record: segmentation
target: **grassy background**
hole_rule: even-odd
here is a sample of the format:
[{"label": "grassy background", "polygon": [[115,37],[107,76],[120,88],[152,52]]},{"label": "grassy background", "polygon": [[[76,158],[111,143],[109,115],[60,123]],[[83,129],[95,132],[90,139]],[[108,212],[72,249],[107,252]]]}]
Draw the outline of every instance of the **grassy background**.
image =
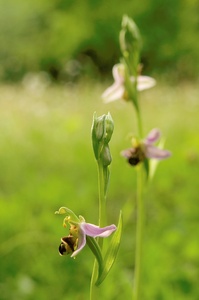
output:
[{"label": "grassy background", "polygon": [[29,72],[46,71],[54,81],[63,82],[70,79],[75,80],[83,75],[99,78],[109,74],[112,67],[119,59],[121,55],[119,48],[119,35],[122,17],[125,13],[134,19],[140,30],[143,41],[143,47],[141,55],[141,61],[144,65],[144,73],[153,75],[157,72],[172,82],[186,79],[193,80],[198,80],[199,61],[198,57],[199,49],[198,37],[199,33],[198,24],[198,0],[167,0],[163,1],[157,0],[149,0],[144,5],[140,5],[140,1],[98,0],[31,0],[27,1],[21,0],[0,0],[0,80],[6,82],[19,81]]},{"label": "grassy background", "polygon": [[[42,85],[36,88],[30,85],[22,86],[17,85],[0,87],[0,226],[0,300],[33,299],[61,299],[88,300],[89,284],[92,268],[93,257],[88,247],[74,260],[67,257],[59,257],[58,250],[60,239],[67,232],[62,226],[62,217],[53,214],[61,206],[68,206],[78,214],[83,215],[88,222],[96,223],[98,217],[97,170],[91,145],[90,130],[94,110],[99,115],[110,111],[115,123],[115,130],[110,144],[113,160],[111,167],[111,178],[108,196],[108,223],[116,223],[121,206],[124,214],[124,229],[119,256],[114,267],[99,291],[100,299],[131,299],[131,287],[133,280],[135,240],[135,170],[129,166],[119,154],[121,150],[130,147],[129,134],[137,131],[134,112],[130,104],[119,102],[106,105],[101,102],[100,95],[107,85],[90,82],[82,82],[77,85],[59,86],[49,86],[46,90]],[[171,300],[198,299],[199,295],[198,208],[199,126],[198,117],[199,113],[198,92],[196,85],[185,84],[178,86],[168,86],[160,82],[155,88],[140,95],[145,135],[152,127],[159,127],[166,138],[166,147],[174,153],[169,160],[160,163],[153,182],[149,186],[145,195],[146,215],[146,224],[143,283],[143,299]]]}]

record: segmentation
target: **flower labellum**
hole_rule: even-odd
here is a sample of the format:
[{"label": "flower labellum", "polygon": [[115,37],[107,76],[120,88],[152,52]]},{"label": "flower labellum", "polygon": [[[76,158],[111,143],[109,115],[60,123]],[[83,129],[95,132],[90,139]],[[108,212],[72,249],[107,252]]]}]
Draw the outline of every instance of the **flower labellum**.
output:
[{"label": "flower labellum", "polygon": [[76,250],[74,250],[76,247],[77,239],[76,239],[71,235],[69,235],[69,236],[61,238],[61,243],[59,247],[59,251],[60,255],[64,255],[73,253]]},{"label": "flower labellum", "polygon": [[135,166],[144,160],[144,154],[141,148],[142,147],[139,147],[135,148],[130,148],[123,151],[122,152],[121,154],[126,158],[127,158],[128,161],[130,165]]}]

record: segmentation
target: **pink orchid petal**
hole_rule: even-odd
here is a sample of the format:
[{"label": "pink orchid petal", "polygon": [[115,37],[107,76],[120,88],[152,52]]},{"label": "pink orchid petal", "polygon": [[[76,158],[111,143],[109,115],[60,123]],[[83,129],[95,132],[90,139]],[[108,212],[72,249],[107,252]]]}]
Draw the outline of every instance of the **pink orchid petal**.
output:
[{"label": "pink orchid petal", "polygon": [[142,91],[146,89],[153,88],[151,87],[155,86],[156,82],[155,79],[152,78],[148,76],[138,76],[138,77],[137,81],[138,79],[137,87],[138,91]]},{"label": "pink orchid petal", "polygon": [[[114,65],[112,70],[114,81],[114,82],[110,87],[106,89],[102,95],[102,97],[106,103],[121,99],[123,99],[123,97],[125,93],[125,88],[124,83],[125,79],[125,72],[124,65],[122,64],[118,64]],[[138,76],[137,79],[137,87],[138,91],[140,91],[153,87],[156,83],[156,81],[152,78],[148,76]],[[132,76],[130,79],[132,83],[134,83],[136,78]]]},{"label": "pink orchid petal", "polygon": [[160,130],[156,128],[155,128],[151,130],[147,136],[145,140],[145,141],[147,144],[151,144],[157,141],[157,139],[158,141],[161,135]]},{"label": "pink orchid petal", "polygon": [[106,89],[102,95],[102,97],[106,103],[121,99],[123,98],[124,92],[125,91],[124,86],[117,83],[114,83],[113,85]]},{"label": "pink orchid petal", "polygon": [[115,66],[114,64],[112,71],[113,77],[116,83],[123,84],[124,82],[124,66],[121,64],[116,64]]},{"label": "pink orchid petal", "polygon": [[[148,76],[138,76],[137,79],[137,89],[138,91],[142,91],[146,89],[152,88],[156,83],[155,79],[152,78]],[[133,84],[135,81],[135,77],[134,78],[132,75],[130,79]]]},{"label": "pink orchid petal", "polygon": [[85,234],[92,237],[108,237],[112,232],[116,230],[117,227],[113,224],[112,225],[101,228],[100,227],[89,223],[83,222],[80,225],[81,229],[84,233]]},{"label": "pink orchid petal", "polygon": [[151,145],[147,145],[145,151],[146,157],[149,158],[153,158],[161,160],[161,159],[165,159],[171,156],[171,152],[167,150],[160,149]]},{"label": "pink orchid petal", "polygon": [[84,247],[86,244],[86,236],[84,232],[80,230],[79,232],[78,239],[78,246],[76,250],[75,250],[71,256],[71,257],[75,257]]}]

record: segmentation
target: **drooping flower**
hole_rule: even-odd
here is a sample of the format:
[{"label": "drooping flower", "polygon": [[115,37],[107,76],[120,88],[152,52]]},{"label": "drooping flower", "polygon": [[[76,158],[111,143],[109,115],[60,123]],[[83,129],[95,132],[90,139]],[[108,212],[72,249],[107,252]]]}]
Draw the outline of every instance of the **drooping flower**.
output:
[{"label": "drooping flower", "polygon": [[[121,99],[126,100],[128,100],[128,92],[126,91],[125,84],[125,69],[123,64],[115,64],[112,71],[113,75],[114,81],[113,85],[106,89],[102,95],[102,98],[106,103]],[[156,83],[155,79],[152,78],[148,76],[138,76],[137,79],[137,90],[140,91],[153,87]],[[131,76],[130,80],[134,85],[135,81],[135,77]]]},{"label": "drooping flower", "polygon": [[64,227],[66,227],[68,223],[70,227],[70,233],[68,236],[61,238],[61,243],[59,247],[59,251],[60,255],[71,254],[71,257],[75,257],[84,247],[86,244],[86,238],[87,236],[95,238],[96,237],[107,237],[113,233],[117,228],[114,224],[101,228],[98,226],[85,222],[85,219],[81,216],[77,217],[72,211],[65,207],[61,207],[56,213],[59,214],[67,213],[69,215],[68,216],[64,218]]},{"label": "drooping flower", "polygon": [[171,156],[171,152],[167,150],[161,149],[154,145],[154,143],[158,141],[161,135],[160,130],[155,128],[151,130],[145,139],[141,141],[140,142],[135,139],[132,139],[132,148],[127,149],[123,151],[122,151],[121,155],[128,159],[129,164],[133,165],[134,166],[141,162],[143,162],[146,158],[151,159],[155,159],[160,160],[165,159]]}]

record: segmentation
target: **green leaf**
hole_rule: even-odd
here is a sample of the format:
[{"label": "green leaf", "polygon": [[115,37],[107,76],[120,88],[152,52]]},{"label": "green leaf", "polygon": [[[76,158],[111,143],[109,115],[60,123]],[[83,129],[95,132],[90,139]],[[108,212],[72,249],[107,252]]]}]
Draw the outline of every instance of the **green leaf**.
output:
[{"label": "green leaf", "polygon": [[121,238],[123,221],[122,220],[122,210],[120,213],[117,229],[113,236],[108,249],[105,256],[104,261],[104,266],[100,275],[100,271],[99,274],[96,284],[97,286],[101,284],[104,280],[108,274],[114,263],[116,259],[120,244]]},{"label": "green leaf", "polygon": [[102,256],[101,251],[98,244],[94,238],[89,236],[86,236],[86,238],[87,244],[93,253],[98,263],[99,270],[99,274],[102,273],[103,267],[103,260]]},{"label": "green leaf", "polygon": [[144,164],[144,168],[146,173],[146,179],[148,179],[150,172],[150,166],[149,159],[145,158],[143,164]]}]

